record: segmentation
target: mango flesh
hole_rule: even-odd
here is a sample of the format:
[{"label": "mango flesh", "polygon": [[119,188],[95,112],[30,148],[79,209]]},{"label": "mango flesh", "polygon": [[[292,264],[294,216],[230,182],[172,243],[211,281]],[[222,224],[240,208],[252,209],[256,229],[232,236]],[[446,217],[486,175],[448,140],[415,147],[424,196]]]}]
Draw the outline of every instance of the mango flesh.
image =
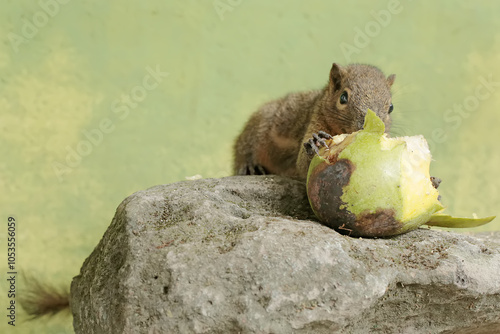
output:
[{"label": "mango flesh", "polygon": [[490,217],[477,220],[464,218],[456,218],[438,213],[444,208],[438,199],[439,194],[432,184],[429,173],[431,155],[426,141],[423,136],[392,138],[386,137],[384,123],[369,109],[365,119],[364,129],[350,134],[337,136],[327,142],[327,147],[322,147],[317,155],[312,159],[307,176],[307,192],[312,209],[321,222],[341,232],[354,236],[382,237],[399,234],[415,229],[424,224],[458,227],[471,224],[476,226],[490,221],[495,217]]}]

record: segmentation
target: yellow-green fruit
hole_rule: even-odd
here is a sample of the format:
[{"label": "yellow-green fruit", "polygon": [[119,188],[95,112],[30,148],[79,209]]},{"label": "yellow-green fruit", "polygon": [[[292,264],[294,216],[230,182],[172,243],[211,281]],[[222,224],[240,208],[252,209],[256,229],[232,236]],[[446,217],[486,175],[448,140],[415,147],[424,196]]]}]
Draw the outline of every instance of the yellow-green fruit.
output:
[{"label": "yellow-green fruit", "polygon": [[429,172],[431,156],[426,140],[423,136],[392,138],[386,137],[384,124],[373,111],[368,110],[363,130],[338,136],[326,141],[328,147],[322,147],[317,155],[312,159],[307,176],[307,191],[311,206],[317,217],[325,224],[339,231],[354,236],[364,236],[375,237],[395,235],[409,231],[434,220],[434,225],[466,224],[465,219],[475,226],[491,221],[494,216],[477,221],[463,218],[459,221],[455,218],[437,213],[444,208],[438,199],[439,194],[431,182]]}]

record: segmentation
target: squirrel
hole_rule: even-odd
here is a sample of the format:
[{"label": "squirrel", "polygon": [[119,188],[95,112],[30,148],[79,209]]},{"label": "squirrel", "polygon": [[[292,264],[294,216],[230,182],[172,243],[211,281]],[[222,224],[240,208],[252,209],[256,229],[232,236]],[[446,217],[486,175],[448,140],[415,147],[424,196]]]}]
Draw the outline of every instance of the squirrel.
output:
[{"label": "squirrel", "polygon": [[369,107],[385,122],[386,132],[390,130],[392,112],[394,108],[390,91],[395,79],[395,73],[385,77],[381,70],[374,66],[362,64],[353,64],[343,67],[333,62],[330,72],[329,82],[323,89],[289,94],[284,97],[265,104],[250,117],[242,132],[235,141],[233,171],[235,175],[251,175],[276,174],[291,177],[305,181],[311,158],[321,145],[326,146],[324,140],[332,136],[356,131],[363,128],[364,118]]}]

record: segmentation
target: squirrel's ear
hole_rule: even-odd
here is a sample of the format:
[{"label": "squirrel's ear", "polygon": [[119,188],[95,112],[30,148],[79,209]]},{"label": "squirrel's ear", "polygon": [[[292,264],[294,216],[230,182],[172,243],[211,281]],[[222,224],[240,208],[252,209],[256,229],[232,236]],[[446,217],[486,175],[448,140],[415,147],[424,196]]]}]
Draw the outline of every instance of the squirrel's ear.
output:
[{"label": "squirrel's ear", "polygon": [[334,90],[339,90],[342,86],[342,80],[343,78],[346,74],[346,70],[342,67],[339,65],[335,63],[333,63],[330,73],[330,85],[333,86]]},{"label": "squirrel's ear", "polygon": [[392,74],[388,76],[387,81],[388,85],[391,86],[392,86],[395,80],[396,75],[394,74]]}]

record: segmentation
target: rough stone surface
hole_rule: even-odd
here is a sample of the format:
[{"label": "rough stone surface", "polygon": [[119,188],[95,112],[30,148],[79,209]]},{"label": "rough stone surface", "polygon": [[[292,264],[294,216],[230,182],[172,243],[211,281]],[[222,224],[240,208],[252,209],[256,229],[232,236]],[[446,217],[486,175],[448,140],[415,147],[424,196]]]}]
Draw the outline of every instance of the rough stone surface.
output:
[{"label": "rough stone surface", "polygon": [[421,229],[391,239],[361,239],[344,236],[316,222],[310,211],[302,183],[279,177],[234,177],[183,182],[156,187],[136,193],[124,200],[118,209],[111,225],[72,283],[72,309],[76,333],[414,333],[500,333],[500,234],[471,236],[433,230]]}]

